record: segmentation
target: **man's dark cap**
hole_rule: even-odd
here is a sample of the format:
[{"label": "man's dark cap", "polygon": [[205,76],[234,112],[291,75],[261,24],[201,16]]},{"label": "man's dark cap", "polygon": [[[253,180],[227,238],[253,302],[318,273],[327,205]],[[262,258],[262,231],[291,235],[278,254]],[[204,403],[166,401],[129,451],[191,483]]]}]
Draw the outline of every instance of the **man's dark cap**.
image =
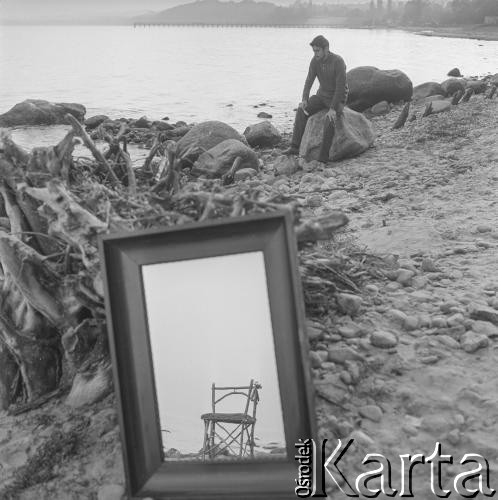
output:
[{"label": "man's dark cap", "polygon": [[327,39],[323,36],[322,35],[318,35],[311,41],[310,45],[319,47],[323,49],[329,47],[329,43]]}]

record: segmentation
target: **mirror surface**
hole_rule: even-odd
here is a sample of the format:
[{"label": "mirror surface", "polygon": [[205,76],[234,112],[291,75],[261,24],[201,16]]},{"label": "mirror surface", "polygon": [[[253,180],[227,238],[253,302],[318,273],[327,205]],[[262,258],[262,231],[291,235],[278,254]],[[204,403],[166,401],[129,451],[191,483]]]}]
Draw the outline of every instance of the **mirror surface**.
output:
[{"label": "mirror surface", "polygon": [[284,431],[263,251],[141,266],[160,421],[164,459],[168,461],[188,461],[286,459]]}]

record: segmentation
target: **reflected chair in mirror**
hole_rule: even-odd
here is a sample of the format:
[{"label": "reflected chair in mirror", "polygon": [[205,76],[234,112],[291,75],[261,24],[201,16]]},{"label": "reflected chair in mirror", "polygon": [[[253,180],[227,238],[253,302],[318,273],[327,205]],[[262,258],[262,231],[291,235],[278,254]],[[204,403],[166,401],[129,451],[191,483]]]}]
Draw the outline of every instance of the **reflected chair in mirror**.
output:
[{"label": "reflected chair in mirror", "polygon": [[[259,400],[259,390],[263,387],[252,379],[248,386],[228,387],[217,387],[213,382],[212,387],[212,413],[202,414],[201,418],[204,422],[204,439],[202,451],[202,460],[213,459],[217,457],[254,457],[254,433],[256,421],[256,411]],[[221,402],[230,399],[230,406],[233,407],[232,399],[238,397],[241,405],[244,409],[242,413],[224,413],[219,411]]]}]

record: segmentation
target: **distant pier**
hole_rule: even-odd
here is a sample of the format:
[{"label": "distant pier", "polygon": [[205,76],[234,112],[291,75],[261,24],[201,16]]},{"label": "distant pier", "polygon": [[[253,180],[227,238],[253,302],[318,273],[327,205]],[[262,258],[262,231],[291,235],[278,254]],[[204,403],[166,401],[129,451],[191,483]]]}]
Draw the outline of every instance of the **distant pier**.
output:
[{"label": "distant pier", "polygon": [[341,27],[333,24],[256,24],[244,23],[240,24],[232,23],[228,24],[212,23],[134,23],[133,28],[142,27],[199,27],[210,28],[214,27],[233,28],[251,28],[255,27],[274,28],[334,28]]}]

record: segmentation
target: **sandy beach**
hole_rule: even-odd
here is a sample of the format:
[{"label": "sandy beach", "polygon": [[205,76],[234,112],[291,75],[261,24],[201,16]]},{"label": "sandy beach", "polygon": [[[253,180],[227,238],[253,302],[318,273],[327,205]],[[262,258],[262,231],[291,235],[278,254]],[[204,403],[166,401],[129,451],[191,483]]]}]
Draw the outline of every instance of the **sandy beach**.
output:
[{"label": "sandy beach", "polygon": [[[250,183],[267,191],[283,193],[301,202],[305,213],[317,215],[341,208],[351,220],[334,241],[321,244],[323,249],[341,248],[363,253],[372,263],[372,272],[362,280],[360,298],[353,309],[332,315],[326,323],[323,318],[309,317],[312,367],[320,436],[335,446],[336,440],[354,438],[357,444],[340,469],[353,478],[361,472],[361,460],[367,452],[382,453],[393,460],[395,486],[399,486],[399,453],[432,453],[437,442],[442,443],[443,451],[457,457],[454,465],[445,467],[443,478],[448,485],[460,469],[458,462],[465,453],[481,453],[489,462],[494,474],[494,486],[498,488],[498,398],[496,388],[498,373],[498,162],[498,100],[476,95],[447,112],[407,122],[401,130],[391,130],[402,106],[394,106],[387,115],[371,118],[376,132],[375,145],[359,157],[325,165],[300,161],[301,169],[291,175],[275,175],[273,166],[287,141],[275,148],[258,152],[264,168]],[[0,485],[17,476],[18,484],[16,495],[1,498],[85,500],[111,498],[112,491],[122,491],[124,476],[114,394],[89,407],[69,408],[57,397],[40,408],[14,417],[0,412]],[[415,473],[416,498],[432,499],[427,468]],[[341,500],[345,496],[334,487],[330,491],[330,498]],[[55,467],[44,468],[43,463],[55,460]],[[420,116],[422,105],[411,108]],[[39,447],[50,438],[51,446]]]}]

